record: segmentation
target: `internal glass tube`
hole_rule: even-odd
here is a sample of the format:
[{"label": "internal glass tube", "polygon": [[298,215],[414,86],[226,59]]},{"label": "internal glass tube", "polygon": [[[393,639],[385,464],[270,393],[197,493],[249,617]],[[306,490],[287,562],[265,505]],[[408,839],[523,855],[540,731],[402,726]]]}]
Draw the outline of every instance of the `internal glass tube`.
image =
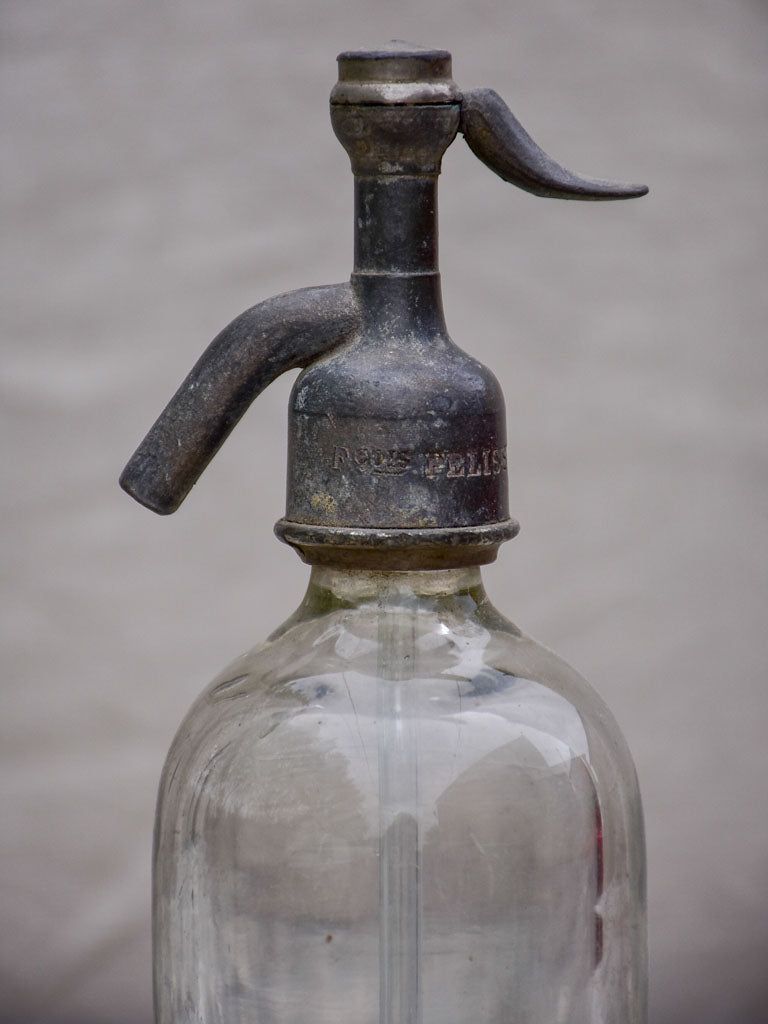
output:
[{"label": "internal glass tube", "polygon": [[379,786],[380,1014],[380,1024],[421,1024],[421,917],[422,913],[420,851],[421,836],[418,767],[418,734],[412,706],[415,669],[414,620],[415,613],[404,594],[399,597],[393,588],[386,588],[378,598],[377,713],[378,723]]},{"label": "internal glass tube", "polygon": [[500,615],[485,597],[478,568],[413,573],[316,569],[301,607],[270,639],[232,664],[201,695],[180,728],[166,764],[159,795],[154,866],[154,957],[157,1024],[564,1024],[645,1024],[646,998],[643,822],[635,775],[625,743],[603,702],[578,674]]}]

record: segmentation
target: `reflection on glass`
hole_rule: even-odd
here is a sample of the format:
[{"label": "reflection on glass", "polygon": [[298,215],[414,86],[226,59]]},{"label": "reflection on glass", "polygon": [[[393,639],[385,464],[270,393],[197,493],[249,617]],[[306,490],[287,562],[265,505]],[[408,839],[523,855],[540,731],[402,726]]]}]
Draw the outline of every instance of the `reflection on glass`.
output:
[{"label": "reflection on glass", "polygon": [[159,799],[155,857],[155,997],[159,1024],[544,1024],[641,1024],[645,1019],[644,854],[641,810],[632,762],[617,727],[601,700],[573,670],[501,617],[485,597],[478,569],[392,573],[315,569],[301,608],[265,643],[236,662],[205,691],[182,724],[164,770]]}]

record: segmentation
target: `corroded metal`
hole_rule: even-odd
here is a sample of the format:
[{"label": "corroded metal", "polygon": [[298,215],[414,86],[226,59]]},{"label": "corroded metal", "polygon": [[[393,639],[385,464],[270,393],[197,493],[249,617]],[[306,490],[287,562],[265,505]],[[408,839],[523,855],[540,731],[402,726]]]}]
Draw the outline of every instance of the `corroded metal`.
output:
[{"label": "corroded metal", "polygon": [[450,53],[444,50],[431,49],[398,41],[393,41],[377,49],[362,51],[347,51],[338,56],[339,78],[331,93],[332,105],[351,104],[439,104],[460,102],[461,95],[452,77],[452,63]]},{"label": "corroded metal", "polygon": [[279,538],[297,549],[303,559],[312,564],[389,570],[455,568],[492,563],[501,543],[514,537],[519,531],[519,524],[513,519],[481,526],[431,529],[361,529],[312,526],[281,519],[274,528]]},{"label": "corroded metal", "polygon": [[494,374],[452,343],[443,320],[437,253],[437,180],[444,151],[460,130],[478,157],[506,180],[538,195],[584,199],[619,199],[642,195],[646,189],[581,178],[563,169],[542,152],[495,93],[480,89],[462,96],[451,77],[450,53],[397,43],[376,50],[347,52],[339,56],[339,80],[331,95],[332,127],[349,155],[355,179],[355,261],[350,284],[298,291],[260,304],[237,319],[212,343],[131,460],[120,482],[135,497],[160,513],[174,511],[252,399],[278,374],[292,367],[305,367],[293,388],[289,413],[289,463],[286,514],[275,531],[309,562],[377,568],[434,568],[491,562],[501,542],[516,534],[517,523],[509,518],[504,402]]},{"label": "corroded metal", "polygon": [[352,336],[361,323],[359,306],[349,283],[336,285],[302,289],[271,298],[248,309],[224,328],[203,353],[129,461],[120,478],[121,486],[138,501],[159,514],[174,513],[253,400],[280,374],[291,368],[303,366]]},{"label": "corroded metal", "polygon": [[539,197],[579,200],[617,200],[641,197],[649,192],[647,186],[582,177],[560,166],[540,148],[525,130],[498,94],[491,89],[478,89],[465,92],[462,99],[461,131],[474,154],[504,180]]}]

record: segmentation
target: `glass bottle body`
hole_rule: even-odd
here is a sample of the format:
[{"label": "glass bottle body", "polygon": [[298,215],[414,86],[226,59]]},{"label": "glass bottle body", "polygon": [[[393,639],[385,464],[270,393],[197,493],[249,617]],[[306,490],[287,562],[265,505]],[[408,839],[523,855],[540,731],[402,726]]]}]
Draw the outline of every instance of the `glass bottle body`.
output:
[{"label": "glass bottle body", "polygon": [[642,817],[634,769],[622,736],[602,701],[578,674],[503,618],[486,599],[478,568],[424,572],[339,571],[315,567],[301,608],[265,643],[234,663],[204,692],[185,719],[169,754],[161,782],[155,840],[154,893],[155,1004],[158,1024],[558,1024],[643,1024],[645,1017],[644,847]]}]

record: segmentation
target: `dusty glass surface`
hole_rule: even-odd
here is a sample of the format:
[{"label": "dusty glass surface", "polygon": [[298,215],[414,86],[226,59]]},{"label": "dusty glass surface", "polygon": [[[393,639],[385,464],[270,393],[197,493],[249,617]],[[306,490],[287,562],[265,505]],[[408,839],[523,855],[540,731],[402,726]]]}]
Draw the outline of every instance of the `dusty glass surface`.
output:
[{"label": "dusty glass surface", "polygon": [[486,599],[478,568],[416,573],[346,572],[315,568],[301,607],[269,640],[228,667],[198,699],[179,730],[165,766],[159,797],[155,850],[154,917],[156,1014],[159,1024],[469,1024],[642,1024],[646,1011],[644,848],[641,807],[632,761],[616,724],[599,697],[574,670],[503,618]]}]

